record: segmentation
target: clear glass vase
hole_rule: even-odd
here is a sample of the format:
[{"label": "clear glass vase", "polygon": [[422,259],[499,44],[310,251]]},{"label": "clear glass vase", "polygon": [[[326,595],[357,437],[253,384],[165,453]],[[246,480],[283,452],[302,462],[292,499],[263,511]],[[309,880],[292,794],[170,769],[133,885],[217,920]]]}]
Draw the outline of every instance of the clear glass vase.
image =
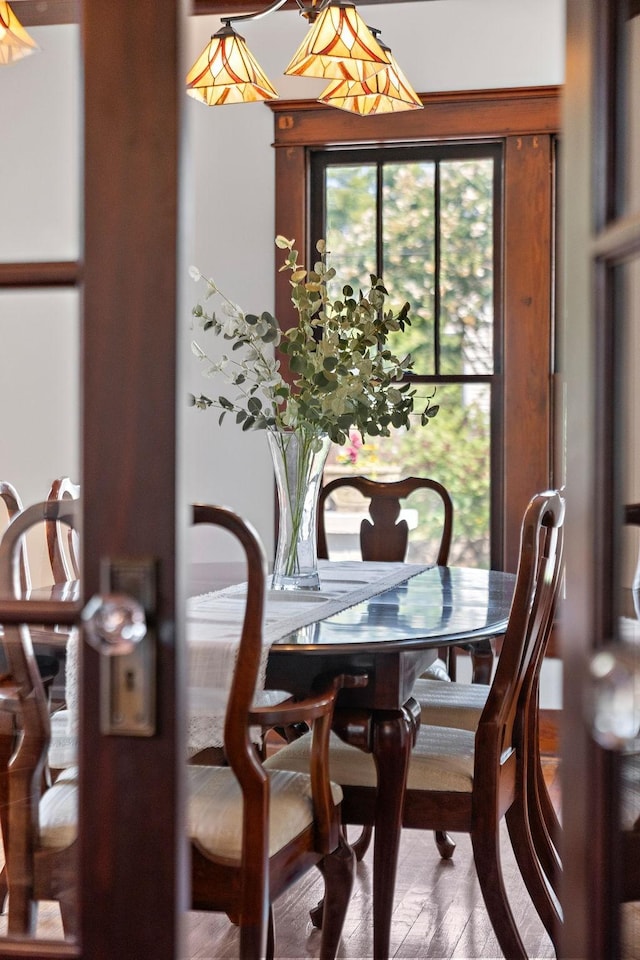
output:
[{"label": "clear glass vase", "polygon": [[302,428],[289,431],[267,430],[267,436],[273,462],[278,496],[279,510],[278,539],[273,571],[272,588],[282,590],[318,590],[320,586],[317,563],[317,515],[318,497],[324,467],[330,446],[330,437]]}]

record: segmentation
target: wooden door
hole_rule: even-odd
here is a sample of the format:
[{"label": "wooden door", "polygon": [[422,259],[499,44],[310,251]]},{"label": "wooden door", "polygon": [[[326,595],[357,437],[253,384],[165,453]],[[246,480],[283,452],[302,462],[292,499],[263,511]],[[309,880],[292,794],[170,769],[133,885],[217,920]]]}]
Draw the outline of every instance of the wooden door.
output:
[{"label": "wooden door", "polygon": [[563,134],[563,174],[559,185],[564,207],[561,228],[563,307],[563,366],[567,382],[567,494],[568,504],[566,604],[562,635],[565,680],[563,749],[564,851],[565,874],[563,900],[565,926],[562,955],[580,959],[625,956],[619,921],[618,796],[618,758],[595,745],[590,733],[588,664],[592,652],[619,638],[623,573],[621,554],[622,503],[640,495],[637,483],[637,416],[632,408],[638,365],[640,246],[640,147],[639,122],[640,58],[639,5],[631,0],[567,0],[567,66]]},{"label": "wooden door", "polygon": [[[82,588],[85,600],[103,589],[100,572],[106,561],[150,561],[157,570],[155,720],[151,736],[114,736],[101,734],[98,715],[100,654],[82,643],[80,782],[80,866],[78,882],[80,933],[77,944],[0,943],[0,956],[83,957],[87,960],[172,960],[179,955],[180,916],[187,906],[188,884],[182,801],[183,712],[179,693],[181,609],[175,574],[181,559],[180,531],[186,523],[186,508],[175,510],[180,500],[176,467],[176,334],[178,310],[178,276],[187,274],[178,252],[180,121],[183,93],[178,79],[184,72],[179,53],[184,15],[177,0],[141,0],[136,4],[85,0],[81,8],[84,72],[84,248],[80,265],[30,265],[28,270],[15,270],[17,286],[78,282],[82,300],[81,351],[83,550]],[[4,275],[11,282],[10,265]]]},{"label": "wooden door", "polygon": [[178,250],[179,140],[182,97],[179,56],[183,17],[177,0],[144,0],[134,5],[118,0],[105,6],[97,0],[83,2],[85,121],[83,412],[84,581],[86,597],[100,591],[99,575],[102,559],[151,557],[158,565],[156,731],[152,737],[101,737],[97,714],[99,656],[86,648],[83,693],[82,812],[84,824],[81,860],[82,952],[90,960],[151,957],[161,960],[177,957],[179,913],[185,907],[184,834],[181,812],[181,746],[178,627],[181,622],[175,586],[175,565],[180,556],[176,515],[176,344],[179,256]]}]

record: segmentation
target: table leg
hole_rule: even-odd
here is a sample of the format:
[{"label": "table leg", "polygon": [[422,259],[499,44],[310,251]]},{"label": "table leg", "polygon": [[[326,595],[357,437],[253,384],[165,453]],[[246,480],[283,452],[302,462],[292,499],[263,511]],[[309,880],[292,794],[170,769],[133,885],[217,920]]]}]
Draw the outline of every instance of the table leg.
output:
[{"label": "table leg", "polygon": [[372,751],[378,771],[378,783],[375,816],[373,885],[374,927],[374,959],[387,960],[390,954],[390,937],[395,887],[395,881],[402,822],[403,802],[410,754],[419,724],[419,708],[414,709],[414,701],[410,701],[399,711],[375,713],[373,717]]}]

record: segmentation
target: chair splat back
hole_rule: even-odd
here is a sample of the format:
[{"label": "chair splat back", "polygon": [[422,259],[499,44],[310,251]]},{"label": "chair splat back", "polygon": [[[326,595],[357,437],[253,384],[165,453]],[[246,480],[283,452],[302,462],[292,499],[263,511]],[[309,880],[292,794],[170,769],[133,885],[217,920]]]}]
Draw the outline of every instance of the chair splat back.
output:
[{"label": "chair splat back", "polygon": [[442,566],[447,565],[451,542],[453,522],[453,506],[450,495],[444,486],[437,481],[427,478],[410,477],[391,482],[380,482],[361,476],[336,478],[323,486],[320,493],[318,520],[318,556],[327,559],[328,555],[324,513],[326,502],[333,492],[341,487],[352,487],[370,501],[370,520],[365,518],[362,522],[360,532],[362,560],[397,562],[405,561],[409,529],[405,520],[398,520],[401,508],[400,501],[419,489],[433,490],[441,499],[443,511],[443,525],[436,563]]}]

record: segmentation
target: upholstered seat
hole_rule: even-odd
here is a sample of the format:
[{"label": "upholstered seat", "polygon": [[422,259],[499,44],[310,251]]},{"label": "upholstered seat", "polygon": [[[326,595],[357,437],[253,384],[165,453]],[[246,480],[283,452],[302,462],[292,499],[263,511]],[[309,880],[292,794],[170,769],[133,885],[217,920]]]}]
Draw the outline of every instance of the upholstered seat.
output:
[{"label": "upholstered seat", "polygon": [[59,771],[73,766],[77,763],[78,755],[78,740],[77,725],[73,720],[71,713],[68,709],[61,709],[54,712],[51,717],[51,741],[48,756],[48,764],[51,771]]},{"label": "upholstered seat", "polygon": [[438,726],[451,727],[474,731],[487,700],[490,687],[483,684],[475,684],[454,682],[444,685],[440,679],[419,678],[414,684],[413,695],[420,705],[421,711],[421,724],[425,725],[432,724]]},{"label": "upholstered seat", "polygon": [[[473,788],[474,766],[474,734],[469,731],[453,728],[421,726],[411,758],[406,789],[421,790],[454,790],[458,792],[471,792]],[[375,763],[371,755],[341,741],[337,735],[331,733],[330,744],[330,778],[345,786],[377,788],[377,773]],[[286,747],[286,760],[276,755],[265,762],[265,766],[271,770],[286,762],[286,769],[302,772],[309,769],[309,739],[306,735]]]},{"label": "upholstered seat", "polygon": [[[237,779],[229,768],[191,765],[187,772],[188,791],[187,812],[187,827],[189,838],[200,845],[206,852],[218,858],[239,861],[242,853],[242,829],[243,809],[242,792]],[[272,857],[314,823],[313,800],[308,772],[269,771],[270,816],[269,821],[269,856]],[[332,782],[331,789],[334,804],[339,804],[342,799],[342,789]]]},{"label": "upholstered seat", "polygon": [[[233,772],[228,767],[190,766],[187,771],[187,829],[189,838],[210,854],[233,862],[241,859],[243,805],[241,788]],[[269,774],[271,812],[269,824],[269,857],[273,856],[312,824],[314,819],[312,793],[308,774],[272,770]],[[74,766],[63,770],[52,786],[43,793],[39,808],[39,835],[41,844],[44,848],[61,850],[74,842],[77,836],[78,790],[78,769]],[[330,787],[334,803],[339,804],[342,799],[342,789],[334,782]]]},{"label": "upholstered seat", "polygon": [[72,766],[64,770],[51,787],[44,791],[39,806],[39,841],[41,846],[49,850],[62,850],[71,846],[77,838],[78,826],[78,767]]}]

